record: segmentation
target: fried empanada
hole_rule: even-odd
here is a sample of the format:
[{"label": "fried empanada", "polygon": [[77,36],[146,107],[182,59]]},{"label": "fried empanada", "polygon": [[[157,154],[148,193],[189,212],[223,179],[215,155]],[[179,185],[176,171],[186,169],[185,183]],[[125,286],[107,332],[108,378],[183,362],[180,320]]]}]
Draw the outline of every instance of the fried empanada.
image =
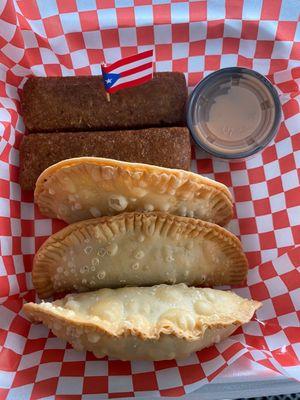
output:
[{"label": "fried empanada", "polygon": [[246,277],[248,265],[239,240],[231,233],[218,225],[186,217],[181,217],[159,212],[143,213],[125,213],[110,217],[102,217],[79,222],[68,226],[50,237],[41,247],[34,258],[33,269],[33,283],[40,297],[45,298],[51,296],[55,292],[95,290],[102,287],[145,286],[163,283],[179,283],[184,282],[190,285],[220,285],[241,283]]},{"label": "fried empanada", "polygon": [[43,214],[49,217],[58,218],[71,223],[95,217],[118,214],[125,211],[163,211],[173,214],[198,218],[222,225],[226,224],[232,217],[233,211],[231,194],[225,185],[188,171],[164,168],[145,164],[130,163],[103,158],[89,157],[82,157],[62,161],[46,169],[38,178],[35,191],[35,200]]},{"label": "fried empanada", "polygon": [[249,321],[260,306],[259,302],[242,298],[234,293],[205,288],[201,289],[180,284],[171,286],[161,285],[150,287],[131,287],[115,289],[103,289],[93,292],[68,295],[63,299],[48,303],[44,302],[40,304],[30,303],[24,305],[23,309],[28,317],[33,321],[42,322],[53,331],[55,335],[68,341],[77,351],[87,350],[91,351],[98,357],[109,356],[124,360],[161,360],[187,357],[193,352],[209,346],[232,334],[239,326]]}]

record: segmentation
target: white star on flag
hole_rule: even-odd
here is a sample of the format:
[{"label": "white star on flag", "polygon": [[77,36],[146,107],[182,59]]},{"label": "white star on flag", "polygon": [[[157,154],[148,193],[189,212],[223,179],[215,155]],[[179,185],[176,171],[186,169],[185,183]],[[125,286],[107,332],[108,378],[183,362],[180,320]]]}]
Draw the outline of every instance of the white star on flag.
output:
[{"label": "white star on flag", "polygon": [[149,50],[115,61],[114,63],[109,65],[102,63],[101,65],[103,80],[106,92],[111,94],[121,89],[139,85],[145,83],[153,78],[153,50]]}]

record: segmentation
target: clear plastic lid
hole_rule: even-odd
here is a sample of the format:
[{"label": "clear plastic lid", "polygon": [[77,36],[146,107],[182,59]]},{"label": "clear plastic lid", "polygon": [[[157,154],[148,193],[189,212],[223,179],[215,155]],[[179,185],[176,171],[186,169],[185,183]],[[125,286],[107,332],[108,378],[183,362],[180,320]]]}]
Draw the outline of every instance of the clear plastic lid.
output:
[{"label": "clear plastic lid", "polygon": [[247,157],[263,149],[275,135],[278,130],[281,117],[281,108],[277,92],[269,81],[259,73],[243,68],[235,67],[231,68],[225,68],[209,75],[198,84],[190,96],[187,113],[188,125],[195,141],[202,149],[215,156],[227,159],[238,159]]}]

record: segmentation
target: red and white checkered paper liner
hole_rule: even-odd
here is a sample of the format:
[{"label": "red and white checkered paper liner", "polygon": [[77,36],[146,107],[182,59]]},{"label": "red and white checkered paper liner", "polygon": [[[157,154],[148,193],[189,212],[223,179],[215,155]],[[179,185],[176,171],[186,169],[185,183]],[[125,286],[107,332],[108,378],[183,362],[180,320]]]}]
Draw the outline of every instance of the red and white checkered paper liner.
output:
[{"label": "red and white checkered paper liner", "polygon": [[[300,7],[298,0],[190,1],[142,0],[1,0],[0,6],[0,130],[2,138],[0,144],[0,298],[0,399],[16,400],[45,398],[68,399],[91,399],[133,396],[175,396],[190,392],[215,378],[221,371],[240,357],[248,357],[255,363],[300,380],[300,337],[299,320],[300,298],[300,200],[299,172],[300,164],[300,33],[299,15]],[[77,353],[70,346],[56,338],[43,326],[30,324],[19,311],[24,300],[34,299],[30,274],[33,254],[48,236],[63,226],[61,222],[44,218],[33,204],[33,194],[22,192],[18,183],[19,157],[18,148],[24,131],[18,93],[28,75],[48,76],[63,75],[99,74],[101,61],[112,62],[119,58],[154,47],[157,71],[171,70],[184,72],[190,87],[194,86],[203,76],[221,67],[240,65],[251,68],[269,76],[279,91],[283,109],[283,120],[277,138],[262,154],[245,162],[231,163],[212,160],[198,150],[194,152],[193,169],[226,184],[234,194],[236,214],[229,228],[240,237],[251,267],[247,286],[235,289],[237,293],[263,302],[263,308],[257,312],[257,317],[225,342],[200,352],[183,361],[147,362],[121,362],[117,360],[96,360],[91,354]]]}]

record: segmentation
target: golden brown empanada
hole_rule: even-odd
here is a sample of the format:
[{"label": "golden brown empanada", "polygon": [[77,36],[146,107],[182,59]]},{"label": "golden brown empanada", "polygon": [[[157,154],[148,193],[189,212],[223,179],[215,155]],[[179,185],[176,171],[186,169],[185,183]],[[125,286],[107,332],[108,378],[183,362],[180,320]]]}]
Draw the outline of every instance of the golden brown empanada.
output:
[{"label": "golden brown empanada", "polygon": [[231,195],[227,187],[222,184],[194,173],[186,171],[159,167],[150,165],[130,163],[108,159],[92,157],[83,157],[81,158],[68,159],[53,165],[45,170],[37,180],[35,192],[35,200],[43,214],[49,217],[58,218],[70,223],[104,215],[114,215],[126,211],[163,211],[173,214],[198,218],[222,225],[226,224],[232,217],[233,210]]},{"label": "golden brown empanada", "polygon": [[191,353],[218,342],[231,334],[241,325],[249,321],[260,306],[259,302],[241,298],[234,293],[205,288],[201,289],[180,284],[171,286],[161,285],[150,287],[131,287],[116,289],[103,289],[93,292],[68,295],[63,299],[48,303],[35,304],[29,303],[24,305],[23,309],[28,317],[33,321],[41,321],[52,330],[55,335],[70,342],[75,349],[92,351],[97,357],[110,356],[125,360],[159,360],[188,357]]},{"label": "golden brown empanada", "polygon": [[72,224],[53,235],[44,243],[35,256],[33,266],[33,283],[40,297],[45,298],[51,296],[55,292],[95,290],[102,287],[145,286],[163,283],[179,283],[184,282],[190,285],[220,285],[241,283],[245,278],[248,267],[246,258],[242,250],[240,242],[235,236],[220,226],[204,221],[157,212],[150,213],[125,213],[110,217],[102,217]]}]

